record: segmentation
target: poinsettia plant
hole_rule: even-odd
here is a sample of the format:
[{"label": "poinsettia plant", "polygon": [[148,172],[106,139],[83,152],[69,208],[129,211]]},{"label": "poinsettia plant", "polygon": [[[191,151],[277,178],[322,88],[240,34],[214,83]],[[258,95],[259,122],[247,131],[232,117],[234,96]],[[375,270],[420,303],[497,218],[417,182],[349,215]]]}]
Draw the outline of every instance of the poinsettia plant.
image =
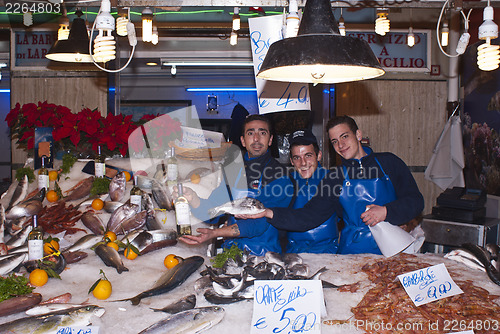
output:
[{"label": "poinsettia plant", "polygon": [[[90,156],[96,152],[99,145],[105,155],[110,156],[118,155],[126,156],[129,148],[129,138],[132,133],[138,133],[137,128],[146,126],[152,130],[151,135],[163,137],[155,139],[155,144],[182,138],[182,133],[179,122],[166,115],[145,115],[138,122],[134,122],[131,115],[115,115],[109,114],[104,118],[99,110],[86,108],[77,113],[73,113],[69,108],[46,102],[30,103],[21,106],[18,102],[13,109],[6,116],[6,120],[11,131],[11,138],[16,140],[17,146],[31,151],[34,147],[34,135],[36,127],[53,127],[52,134],[56,150],[66,150],[86,156]],[[157,118],[163,121],[155,123]],[[149,122],[151,125],[145,124]]]}]

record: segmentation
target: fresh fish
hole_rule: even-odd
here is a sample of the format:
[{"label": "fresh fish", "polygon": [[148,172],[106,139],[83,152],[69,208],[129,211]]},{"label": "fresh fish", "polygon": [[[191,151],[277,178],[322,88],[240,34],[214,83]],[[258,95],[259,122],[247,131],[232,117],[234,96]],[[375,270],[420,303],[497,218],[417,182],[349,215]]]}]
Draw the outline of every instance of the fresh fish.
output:
[{"label": "fresh fish", "polygon": [[490,254],[490,261],[495,268],[499,271],[500,271],[500,257],[499,259],[500,248],[498,245],[494,244],[486,244],[486,249]]},{"label": "fresh fish", "polygon": [[192,309],[195,307],[196,303],[196,297],[193,293],[179,300],[160,309],[156,309],[152,308],[152,310],[159,312],[164,312],[172,314],[178,313],[183,311]]},{"label": "fresh fish", "polygon": [[143,298],[159,295],[170,291],[179,286],[192,274],[203,264],[204,260],[201,256],[193,256],[183,260],[178,264],[164,273],[156,282],[154,286],[150,289],[142,292],[131,298],[119,300],[117,301],[131,301],[133,305],[138,305]]},{"label": "fresh fish", "polygon": [[228,202],[222,205],[209,210],[209,213],[212,218],[224,213],[227,213],[232,215],[243,214],[257,214],[265,211],[264,205],[258,200],[254,198],[249,197],[245,197],[232,201]]},{"label": "fresh fish", "polygon": [[7,254],[8,250],[6,245],[4,241],[5,221],[6,221],[5,216],[5,211],[3,206],[0,202],[0,255],[4,255]]},{"label": "fresh fish", "polygon": [[74,244],[63,250],[63,252],[74,252],[82,250],[89,249],[102,240],[102,236],[97,235],[93,234],[87,234],[76,241]]},{"label": "fresh fish", "polygon": [[105,228],[103,223],[99,217],[92,212],[88,211],[81,216],[82,223],[92,232],[97,235],[103,235],[104,233]]},{"label": "fresh fish", "polygon": [[40,305],[48,304],[61,303],[69,303],[72,297],[71,293],[68,292],[51,298],[44,301],[40,302]]},{"label": "fresh fish", "polygon": [[9,249],[8,254],[23,253],[27,253],[28,251],[28,245],[29,244],[25,243],[23,245],[15,247],[11,249]]},{"label": "fresh fish", "polygon": [[40,303],[42,299],[42,295],[38,293],[29,293],[29,294],[13,297],[4,301],[0,302],[0,316],[5,316],[25,311]]},{"label": "fresh fish", "polygon": [[234,278],[230,280],[232,286],[228,288],[225,287],[215,282],[213,282],[213,288],[215,292],[219,295],[224,296],[235,296],[241,291],[248,287],[248,286],[253,284],[253,281],[247,282],[247,273],[245,270],[240,280],[238,280]]},{"label": "fresh fish", "polygon": [[225,311],[222,307],[215,306],[196,308],[177,313],[166,318],[150,326],[139,333],[140,334],[155,334],[172,333],[187,334],[191,333],[193,334],[202,332],[211,328],[217,324],[223,319]]},{"label": "fresh fish", "polygon": [[136,215],[138,206],[135,204],[125,204],[120,207],[111,215],[107,224],[107,230],[113,231],[117,231],[122,232],[119,228],[122,222]]},{"label": "fresh fish", "polygon": [[94,316],[100,317],[105,312],[104,308],[94,305],[86,305],[64,310],[53,312],[47,314],[27,317],[19,319],[6,323],[0,325],[0,333],[7,334],[30,334],[35,333],[54,334],[58,333],[58,326],[73,327],[81,327],[89,325],[91,322],[91,317]]},{"label": "fresh fish", "polygon": [[[139,212],[135,212],[132,216],[121,221],[114,225],[110,226],[108,224],[108,230],[113,232],[117,234],[125,234],[130,232],[141,228],[145,225],[146,221],[147,211],[143,211]],[[131,208],[133,206],[138,207],[137,205],[131,204]]]},{"label": "fresh fish", "polygon": [[207,301],[213,304],[219,305],[224,304],[230,304],[241,301],[246,300],[247,298],[243,296],[222,296],[217,294],[213,289],[208,289],[210,290],[205,291],[204,296]]},{"label": "fresh fish", "polygon": [[43,207],[42,202],[37,200],[28,200],[30,201],[23,202],[16,205],[9,209],[6,213],[6,219],[12,220],[24,217],[36,215]]},{"label": "fresh fish", "polygon": [[92,185],[94,180],[94,176],[91,176],[82,181],[70,190],[71,192],[69,195],[63,198],[63,201],[71,201],[83,198],[87,196],[89,196]]},{"label": "fresh fish", "polygon": [[473,269],[480,270],[484,272],[486,271],[483,264],[470,252],[468,250],[462,249],[455,249],[451,251],[444,255],[444,258],[458,262],[463,264]]},{"label": "fresh fish", "polygon": [[269,251],[267,252],[266,252],[264,256],[264,260],[269,263],[273,263],[278,265],[282,267],[285,267],[285,263],[281,255],[281,254],[275,252]]},{"label": "fresh fish", "polygon": [[500,274],[498,270],[492,265],[489,257],[489,253],[487,256],[487,251],[481,247],[477,245],[466,243],[461,246],[461,248],[465,249],[472,253],[479,261],[483,265],[485,269],[487,274],[491,281],[500,286]]},{"label": "fresh fish", "polygon": [[148,214],[146,220],[146,227],[150,230],[158,230],[163,228],[162,224],[157,220],[155,209],[152,198],[151,197],[148,193],[144,192],[143,191],[141,203],[142,203],[142,210],[144,210],[148,211]]},{"label": "fresh fish", "polygon": [[120,275],[124,271],[128,271],[128,268],[125,267],[119,254],[115,249],[104,244],[101,244],[95,248],[96,254],[100,257],[107,266],[116,268],[117,271]]},{"label": "fresh fish", "polygon": [[123,198],[125,194],[126,186],[126,178],[124,173],[123,172],[119,172],[116,176],[114,176],[110,183],[109,188],[109,195],[112,201],[121,201]]},{"label": "fresh fish", "polygon": [[287,272],[287,276],[307,276],[309,273],[309,266],[305,264],[296,264],[294,265],[286,268]]},{"label": "fresh fish", "polygon": [[175,245],[177,242],[177,232],[174,230],[156,230],[154,231],[143,231],[133,236],[133,238],[128,239],[132,245],[134,245],[141,253],[143,255],[152,251],[166,247]]},{"label": "fresh fish", "polygon": [[24,217],[19,218],[12,220],[7,220],[5,224],[6,224],[7,232],[12,236],[16,235],[22,231],[26,226],[31,224],[30,223],[31,217],[26,216]]},{"label": "fresh fish", "polygon": [[283,260],[286,268],[292,267],[303,263],[303,260],[301,256],[295,253],[284,253],[282,257]]},{"label": "fresh fish", "polygon": [[106,201],[105,200],[103,209],[108,213],[114,213],[117,209],[123,205],[124,204],[120,202],[110,201]]},{"label": "fresh fish", "polygon": [[195,292],[199,294],[205,293],[204,292],[208,289],[213,289],[212,286],[212,281],[210,277],[208,276],[203,276],[201,277],[195,281],[194,286]]},{"label": "fresh fish", "polygon": [[15,248],[21,246],[26,243],[27,238],[32,229],[32,225],[26,225],[26,226],[22,231],[21,233],[15,234],[17,235],[11,237],[6,243],[6,245],[8,249]]},{"label": "fresh fish", "polygon": [[71,252],[65,252],[64,255],[66,259],[67,264],[70,264],[75,263],[87,257],[89,255],[85,252],[81,251],[73,251]]},{"label": "fresh fish", "polygon": [[22,201],[26,196],[28,192],[28,179],[27,175],[24,175],[24,177],[18,184],[12,196],[8,206],[7,207],[7,211],[14,206]]},{"label": "fresh fish", "polygon": [[28,194],[28,198],[23,201],[24,202],[31,200],[37,200],[43,202],[44,198],[45,199],[46,194],[46,190],[47,189],[43,188],[39,190],[32,196],[30,198]]},{"label": "fresh fish", "polygon": [[[4,256],[0,261],[0,276],[3,276],[9,273],[17,267],[24,262],[27,257],[27,253],[18,253],[10,256],[8,255]],[[2,333],[1,330],[0,333]]]},{"label": "fresh fish", "polygon": [[25,311],[25,315],[33,316],[45,314],[53,312],[62,311],[74,308],[83,306],[82,304],[60,303],[54,303],[52,304],[40,304],[32,308]]},{"label": "fresh fish", "polygon": [[152,194],[154,199],[157,204],[161,209],[172,210],[173,208],[173,199],[171,195],[170,191],[167,187],[155,180],[153,183],[152,190]]}]

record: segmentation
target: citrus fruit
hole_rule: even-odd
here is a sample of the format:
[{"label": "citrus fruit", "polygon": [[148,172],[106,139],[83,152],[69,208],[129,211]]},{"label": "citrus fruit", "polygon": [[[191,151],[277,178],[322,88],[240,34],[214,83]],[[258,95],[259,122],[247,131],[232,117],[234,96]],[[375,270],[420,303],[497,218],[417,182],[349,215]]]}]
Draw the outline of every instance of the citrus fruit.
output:
[{"label": "citrus fruit", "polygon": [[109,298],[112,292],[112,286],[109,280],[101,279],[92,291],[93,294],[95,298],[102,300]]},{"label": "citrus fruit", "polygon": [[106,245],[109,247],[111,247],[118,251],[119,249],[119,248],[118,244],[113,241],[109,242]]},{"label": "citrus fruit", "polygon": [[46,193],[46,197],[49,202],[56,202],[59,198],[59,197],[56,191],[52,190],[50,190]]},{"label": "citrus fruit", "polygon": [[124,251],[124,256],[128,259],[133,260],[138,257],[139,254],[138,254],[133,250],[129,247],[126,247]]},{"label": "citrus fruit", "polygon": [[55,240],[53,239],[49,241],[44,243],[43,249],[45,254],[52,254],[59,250],[59,243]]},{"label": "citrus fruit", "polygon": [[130,181],[131,177],[131,174],[129,172],[125,171],[122,172],[124,173],[126,180],[126,182]]},{"label": "citrus fruit", "polygon": [[111,231],[107,231],[106,233],[105,231],[104,238],[105,240],[114,241],[118,238],[117,237],[115,233]]},{"label": "citrus fruit", "polygon": [[57,171],[53,170],[49,172],[49,181],[56,181],[59,175]]},{"label": "citrus fruit", "polygon": [[199,184],[201,179],[200,176],[201,175],[199,175],[195,173],[195,175],[194,173],[191,177],[191,182],[195,184]]},{"label": "citrus fruit", "polygon": [[91,205],[94,210],[101,210],[104,206],[104,201],[98,198],[97,198],[93,200]]},{"label": "citrus fruit", "polygon": [[166,268],[170,269],[176,266],[179,262],[179,261],[175,255],[174,254],[170,254],[166,256],[164,260],[164,264]]},{"label": "citrus fruit", "polygon": [[48,275],[46,271],[42,269],[37,268],[32,271],[29,276],[29,280],[31,284],[40,287],[46,284],[48,280]]}]

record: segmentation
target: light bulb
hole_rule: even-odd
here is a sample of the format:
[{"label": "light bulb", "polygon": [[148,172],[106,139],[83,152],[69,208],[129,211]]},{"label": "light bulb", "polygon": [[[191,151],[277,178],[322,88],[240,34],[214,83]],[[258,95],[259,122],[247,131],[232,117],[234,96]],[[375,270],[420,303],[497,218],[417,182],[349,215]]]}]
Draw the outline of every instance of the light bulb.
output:
[{"label": "light bulb", "polygon": [[480,70],[486,71],[490,71],[494,70],[498,68],[500,63],[500,50],[498,45],[491,45],[489,37],[482,45],[478,46],[478,50],[477,63]]},{"label": "light bulb", "polygon": [[378,17],[375,22],[375,32],[378,34],[383,36],[390,31],[390,20],[388,19],[388,15],[387,11],[383,11],[377,12],[377,17]]},{"label": "light bulb", "polygon": [[415,44],[415,37],[413,32],[413,28],[411,26],[409,29],[409,32],[407,36],[407,44],[409,47],[413,47]]},{"label": "light bulb", "polygon": [[127,24],[129,21],[127,17],[125,16],[119,16],[116,20],[116,33],[120,36],[127,36]]},{"label": "light bulb", "polygon": [[341,36],[345,36],[346,34],[345,23],[344,19],[341,14],[339,19],[338,28],[339,28],[339,32]]},{"label": "light bulb", "polygon": [[153,14],[150,8],[148,7],[147,7],[143,10],[142,15],[142,36],[143,42],[151,42],[152,40],[152,29]]},{"label": "light bulb", "polygon": [[31,12],[25,12],[23,15],[23,23],[24,25],[29,27],[29,26],[33,25],[33,17]]},{"label": "light bulb", "polygon": [[241,25],[241,21],[239,13],[239,7],[234,7],[234,13],[232,19],[233,19],[232,24],[232,30],[237,31],[240,29]]},{"label": "light bulb", "polygon": [[113,36],[112,37],[112,32],[115,28],[115,22],[114,18],[110,14],[111,5],[109,0],[102,0],[100,11],[95,20],[95,27],[99,32],[97,36],[94,41],[94,54],[93,56],[96,62],[106,62],[112,60],[116,58],[115,45],[116,43]]},{"label": "light bulb", "polygon": [[177,72],[176,65],[172,65],[171,70],[171,75],[174,76],[175,76]]},{"label": "light bulb", "polygon": [[448,46],[449,40],[449,30],[448,23],[446,22],[444,22],[441,31],[441,45],[444,46]]},{"label": "light bulb", "polygon": [[325,71],[322,65],[316,65],[313,67],[313,71],[311,73],[311,77],[312,75],[313,79],[318,81],[322,79],[325,75]]},{"label": "light bulb", "polygon": [[65,12],[59,19],[58,39],[59,40],[67,40],[69,36],[70,29],[69,28],[69,20]]},{"label": "light bulb", "polygon": [[154,25],[153,28],[152,39],[151,41],[153,45],[157,45],[159,41],[159,39],[158,30],[156,25]]},{"label": "light bulb", "polygon": [[237,45],[237,38],[238,36],[236,32],[234,31],[232,31],[230,37],[230,45]]}]

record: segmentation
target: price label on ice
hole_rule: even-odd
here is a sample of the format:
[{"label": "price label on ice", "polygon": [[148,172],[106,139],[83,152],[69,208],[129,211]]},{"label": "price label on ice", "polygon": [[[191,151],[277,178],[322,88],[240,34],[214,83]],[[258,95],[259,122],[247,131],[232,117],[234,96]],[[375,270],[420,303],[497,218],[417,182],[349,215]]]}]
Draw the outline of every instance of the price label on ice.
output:
[{"label": "price label on ice", "polygon": [[251,330],[251,334],[262,333],[321,333],[321,315],[326,315],[326,310],[323,297],[322,285],[320,280],[290,280],[262,281],[256,280],[255,284],[253,316]]},{"label": "price label on ice", "polygon": [[86,326],[82,327],[58,327],[56,334],[99,334],[99,327],[97,326]]},{"label": "price label on ice", "polygon": [[418,306],[444,298],[463,293],[450,276],[444,264],[441,264],[414,271],[400,275],[398,277],[404,288],[416,306]]}]

